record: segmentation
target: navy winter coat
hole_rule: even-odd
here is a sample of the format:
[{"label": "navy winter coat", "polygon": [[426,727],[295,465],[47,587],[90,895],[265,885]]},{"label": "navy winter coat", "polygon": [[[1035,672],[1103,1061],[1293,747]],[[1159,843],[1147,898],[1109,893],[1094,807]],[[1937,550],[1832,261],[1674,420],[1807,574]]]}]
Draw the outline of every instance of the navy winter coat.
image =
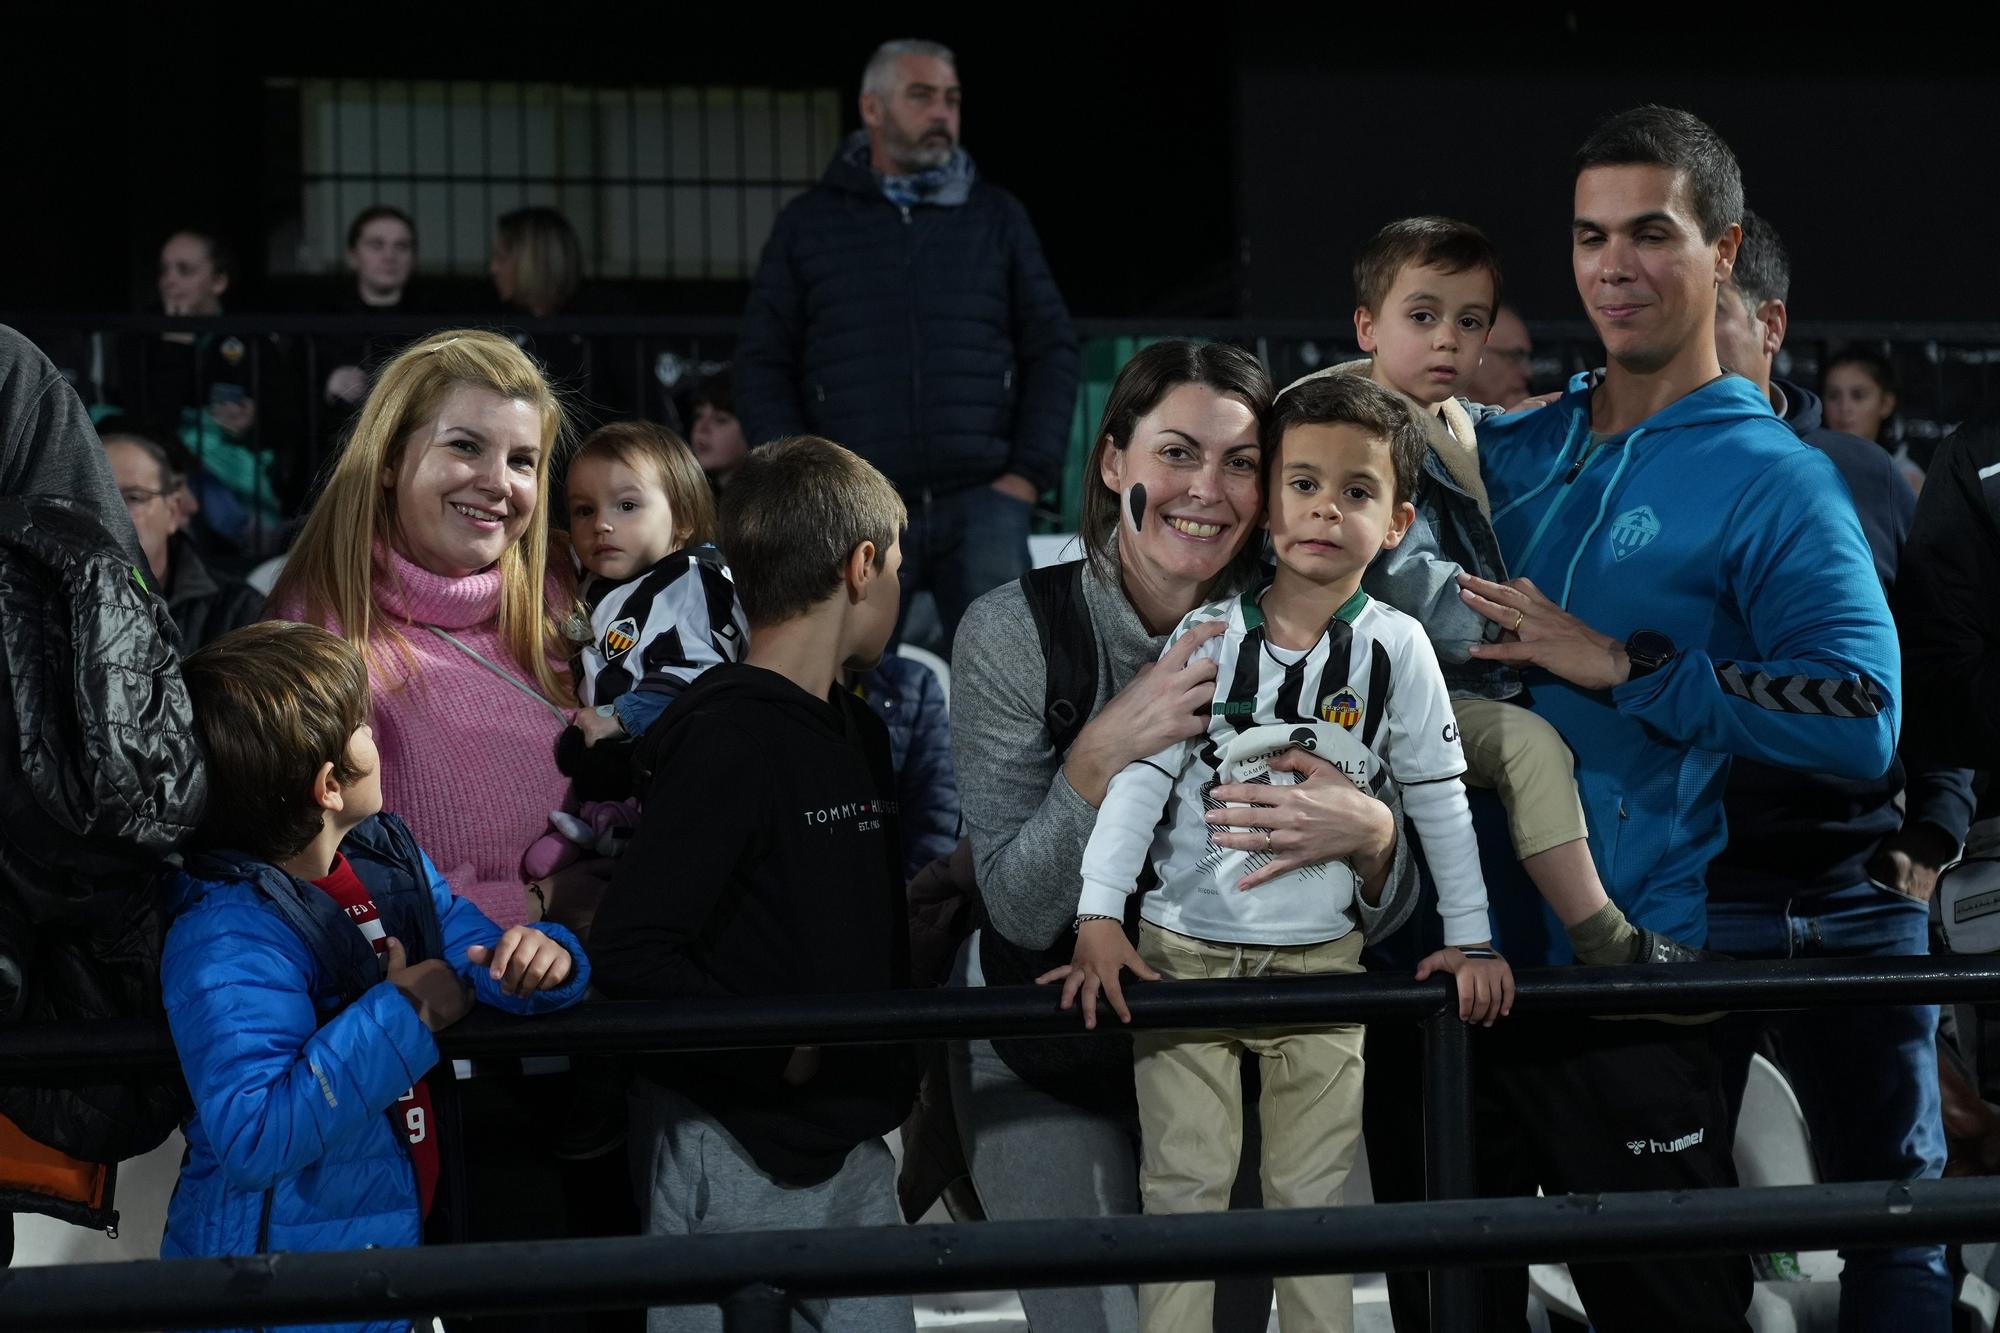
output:
[{"label": "navy winter coat", "polygon": [[[184,1127],[188,1150],[169,1210],[162,1257],[415,1246],[421,1239],[418,1193],[403,1128],[391,1115],[397,1098],[436,1064],[439,1054],[431,1033],[396,987],[382,978],[374,949],[329,895],[265,862],[228,852],[193,854],[173,887],[162,973],[165,1006],[196,1111]],[[340,849],[377,904],[386,932],[403,943],[410,964],[442,956],[482,1003],[516,1013],[542,1013],[578,1002],[588,985],[590,966],[574,936],[551,923],[539,927],[570,951],[576,964],[565,986],[522,998],[508,997],[466,950],[497,942],[502,932],[469,901],[455,896],[398,817],[381,814],[354,828]],[[402,1330],[409,1322],[399,1319],[339,1329]]]},{"label": "navy winter coat", "polygon": [[891,653],[862,679],[859,692],[888,730],[901,816],[903,873],[906,883],[932,862],[950,856],[962,836],[961,806],[952,753],[948,702],[938,678],[922,663]]},{"label": "navy winter coat", "polygon": [[1023,205],[1004,189],[976,180],[962,204],[901,207],[888,201],[870,169],[838,153],[818,185],[784,208],[766,245],[746,308],[736,360],[736,402],[752,446],[793,434],[816,433],[853,449],[880,468],[909,499],[988,483],[1005,473],[1018,472],[1046,491],[1058,477],[1066,452],[1079,375],[1078,349],[1069,317]]}]

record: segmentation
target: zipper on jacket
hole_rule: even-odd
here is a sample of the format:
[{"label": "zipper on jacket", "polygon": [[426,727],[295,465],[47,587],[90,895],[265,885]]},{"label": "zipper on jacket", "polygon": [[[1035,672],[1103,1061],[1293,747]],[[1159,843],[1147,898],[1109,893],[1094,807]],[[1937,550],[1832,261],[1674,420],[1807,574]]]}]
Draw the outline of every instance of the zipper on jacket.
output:
[{"label": "zipper on jacket", "polygon": [[1543,538],[1571,491],[1568,489],[1592,459],[1604,451],[1604,444],[1594,444],[1587,442],[1564,479],[1562,486],[1545,511],[1513,571],[1518,576],[1524,575]]}]

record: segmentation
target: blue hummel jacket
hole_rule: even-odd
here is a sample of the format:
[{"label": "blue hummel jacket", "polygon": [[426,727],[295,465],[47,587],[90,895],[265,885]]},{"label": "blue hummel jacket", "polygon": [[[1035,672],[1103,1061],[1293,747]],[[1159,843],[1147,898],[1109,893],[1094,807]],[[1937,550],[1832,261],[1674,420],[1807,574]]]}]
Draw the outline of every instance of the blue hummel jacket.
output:
[{"label": "blue hummel jacket", "polygon": [[[1583,690],[1538,669],[1525,671],[1535,710],[1556,726],[1572,748],[1595,861],[1609,893],[1633,921],[1695,946],[1707,940],[1705,867],[1726,842],[1722,800],[1731,755],[1860,779],[1880,776],[1895,753],[1899,688],[1898,642],[1873,561],[1843,482],[1826,456],[1797,438],[1747,380],[1724,375],[1625,433],[1592,443],[1589,388],[1579,387],[1544,409],[1493,419],[1480,426],[1482,465],[1506,566],[1596,630],[1622,640],[1644,628],[1665,633],[1680,650],[1665,668],[1607,692]],[[1559,926],[1530,893],[1496,896],[1495,938],[1518,960],[1565,961],[1571,955]]]}]

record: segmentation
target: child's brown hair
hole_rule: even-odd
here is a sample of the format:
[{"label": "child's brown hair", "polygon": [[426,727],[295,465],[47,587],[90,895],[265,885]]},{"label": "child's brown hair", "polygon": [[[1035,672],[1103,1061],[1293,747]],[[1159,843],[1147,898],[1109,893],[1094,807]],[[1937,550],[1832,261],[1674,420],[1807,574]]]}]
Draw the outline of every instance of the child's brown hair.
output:
[{"label": "child's brown hair", "polygon": [[310,794],[322,766],[332,763],[334,780],[345,787],[366,774],[349,763],[349,741],[368,719],[373,705],[367,670],[358,649],[321,626],[271,620],[228,632],[189,656],[181,666],[205,763],[210,793],[198,841],[279,862],[301,852],[323,828],[323,813]]},{"label": "child's brown hair", "polygon": [[571,460],[571,467],[588,457],[610,458],[636,471],[649,470],[657,474],[676,523],[675,547],[712,543],[716,536],[716,508],[711,488],[690,447],[676,433],[648,420],[626,420],[604,424],[586,437]]},{"label": "child's brown hair", "polygon": [[1502,273],[1497,249],[1478,228],[1456,219],[1437,216],[1415,216],[1388,223],[1365,244],[1354,262],[1353,277],[1357,305],[1378,317],[1398,276],[1405,267],[1435,268],[1449,275],[1482,268],[1492,278],[1494,310],[1500,308]]},{"label": "child's brown hair", "polygon": [[1390,448],[1396,504],[1413,500],[1429,445],[1425,429],[1404,397],[1360,375],[1337,370],[1308,375],[1280,392],[1260,426],[1261,464],[1267,506],[1273,477],[1279,476],[1278,459],[1286,431],[1304,425],[1351,424]]}]

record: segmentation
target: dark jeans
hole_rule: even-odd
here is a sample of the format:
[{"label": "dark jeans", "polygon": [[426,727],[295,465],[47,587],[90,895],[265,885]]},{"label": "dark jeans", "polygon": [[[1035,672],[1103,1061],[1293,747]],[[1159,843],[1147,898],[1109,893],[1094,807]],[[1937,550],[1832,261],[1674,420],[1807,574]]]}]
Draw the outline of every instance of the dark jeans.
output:
[{"label": "dark jeans", "polygon": [[1027,542],[1033,506],[982,484],[941,495],[906,494],[910,517],[902,539],[901,584],[905,613],[912,594],[921,588],[930,591],[936,603],[942,638],[938,651],[947,657],[959,622],[967,607],[979,596],[1025,573],[1029,567]]},{"label": "dark jeans", "polygon": [[[551,1148],[572,1105],[576,1078],[570,1073],[524,1077],[479,1077],[456,1084],[460,1100],[470,1241],[528,1240],[639,1235],[639,1222],[625,1152],[611,1152],[589,1161],[573,1162],[556,1159]],[[624,1311],[560,1312],[447,1319],[455,1333],[638,1333],[646,1326],[643,1310]]]},{"label": "dark jeans", "polygon": [[[1734,1186],[1727,1107],[1708,1028],[1645,1022],[1517,1016],[1474,1034],[1475,1132],[1481,1197],[1582,1193]],[[1572,1263],[1571,1273],[1596,1329],[1603,1333],[1662,1330],[1745,1333],[1753,1279],[1747,1257]],[[1413,1024],[1371,1024],[1364,1119],[1375,1198],[1381,1203],[1422,1197],[1421,1044]],[[1527,1274],[1523,1267],[1485,1272],[1481,1328],[1498,1333],[1526,1330]],[[1391,1310],[1399,1333],[1419,1333],[1429,1327],[1426,1275],[1390,1275]]]},{"label": "dark jeans", "polygon": [[[1940,1178],[1946,1157],[1936,1058],[1937,1006],[1922,1005],[1736,1015],[1725,1021],[1717,1035],[1733,1120],[1739,1110],[1751,1053],[1769,1033],[1806,1119],[1822,1179],[1831,1182]],[[1926,904],[1866,881],[1834,892],[1756,902],[1709,902],[1709,948],[1743,959],[1925,955],[1928,951]],[[1840,1329],[1950,1329],[1953,1291],[1941,1245],[1871,1250],[1842,1249]]]}]

